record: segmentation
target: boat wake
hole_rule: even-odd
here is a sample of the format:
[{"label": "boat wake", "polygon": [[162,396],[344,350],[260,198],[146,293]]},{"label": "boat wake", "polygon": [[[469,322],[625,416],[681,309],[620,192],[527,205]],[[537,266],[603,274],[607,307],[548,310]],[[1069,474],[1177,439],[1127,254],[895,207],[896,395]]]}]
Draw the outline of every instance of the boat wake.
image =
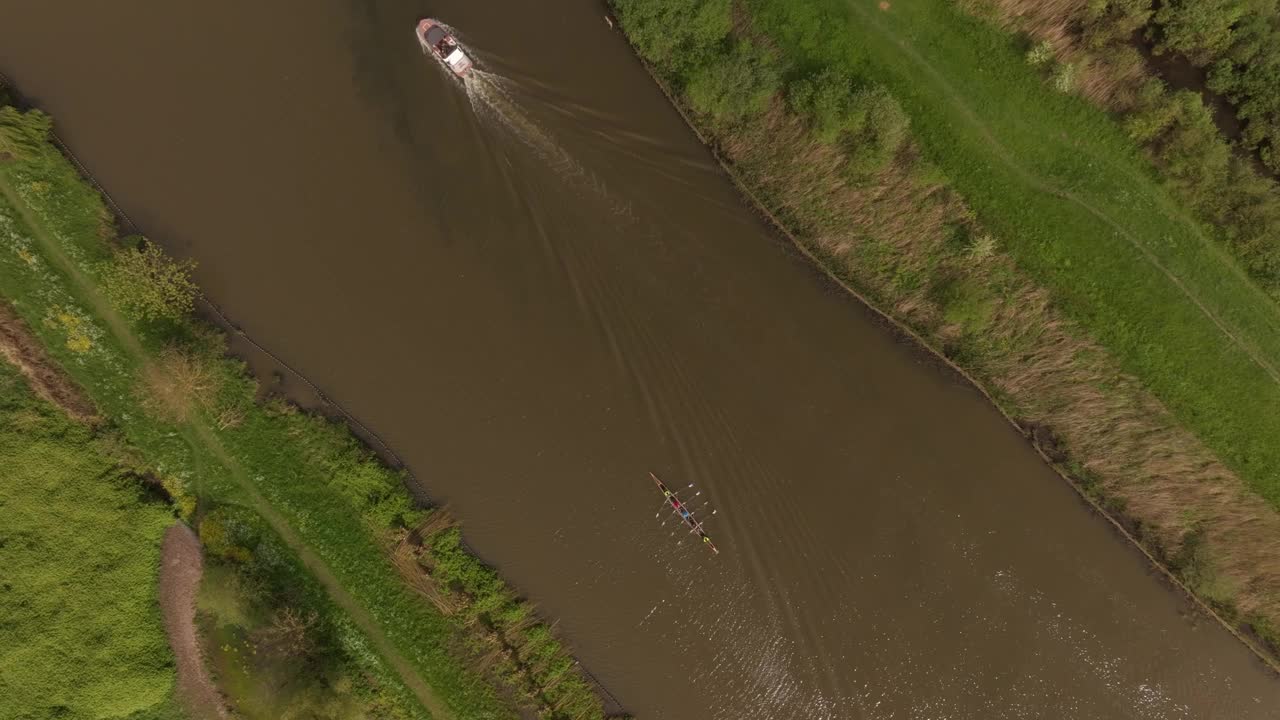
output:
[{"label": "boat wake", "polygon": [[518,97],[519,89],[512,80],[496,73],[475,68],[466,74],[463,83],[470,106],[477,117],[495,126],[528,148],[560,177],[573,185],[586,189],[606,200],[614,213],[634,219],[630,204],[611,194],[598,176],[586,168],[530,115]]},{"label": "boat wake", "polygon": [[584,171],[563,148],[553,139],[523,110],[513,96],[508,79],[494,73],[476,69],[469,73],[463,81],[470,104],[477,116],[490,121],[495,121],[517,139],[558,170],[567,170],[576,175]]},{"label": "boat wake", "polygon": [[[868,714],[858,698],[840,696],[814,682],[814,659],[785,634],[778,617],[763,615],[753,602],[758,590],[746,583],[738,583],[736,589],[713,600],[715,608],[704,608],[705,613],[688,614],[679,609],[706,604],[708,598],[694,590],[699,580],[706,581],[689,564],[679,563],[671,567],[672,572],[689,575],[681,579],[689,596],[678,602],[659,604],[648,616],[658,615],[653,624],[658,628],[681,628],[664,639],[683,647],[686,652],[695,653],[706,647],[717,649],[693,681],[708,693],[732,687],[732,701],[722,702],[714,712],[713,720],[872,720],[877,716]],[[722,577],[732,587],[734,583]]]}]

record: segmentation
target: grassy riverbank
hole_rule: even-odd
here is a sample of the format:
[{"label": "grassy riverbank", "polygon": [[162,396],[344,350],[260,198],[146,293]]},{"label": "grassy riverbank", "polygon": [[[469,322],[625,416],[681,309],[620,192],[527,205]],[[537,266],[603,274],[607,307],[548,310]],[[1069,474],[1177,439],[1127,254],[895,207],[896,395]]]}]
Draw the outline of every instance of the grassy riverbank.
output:
[{"label": "grassy riverbank", "polygon": [[1260,292],[1202,228],[1172,201],[1129,140],[1107,116],[1045,87],[1009,38],[937,0],[896,5],[888,11],[832,1],[831,8],[854,8],[819,32],[818,14],[799,16],[794,3],[755,2],[760,22],[783,47],[799,46],[807,37],[830,37],[811,52],[795,53],[797,64],[833,63],[850,73],[882,81],[905,107],[927,159],[936,164],[1023,270],[1054,293],[1055,304],[1083,326],[1261,494],[1280,506],[1280,412],[1280,307]]},{"label": "grassy riverbank", "polygon": [[148,493],[127,467],[127,454],[119,443],[68,417],[63,411],[35,395],[13,366],[0,357],[0,582],[0,718],[176,718],[173,657],[164,634],[156,590],[161,534],[173,518],[165,501]]},{"label": "grassy riverbank", "polygon": [[[316,606],[316,592],[328,597],[324,611],[329,633],[392,700],[415,703],[414,715],[443,719],[515,717],[515,704],[526,704],[549,718],[601,718],[601,704],[558,642],[544,636],[546,625],[531,619],[503,635],[505,663],[480,664],[495,612],[504,605],[471,607],[478,599],[499,597],[516,604],[515,595],[471,555],[463,555],[464,578],[449,577],[441,591],[445,596],[465,590],[466,578],[490,577],[489,595],[469,593],[448,612],[424,598],[421,586],[436,583],[425,568],[412,584],[393,554],[401,539],[428,516],[412,505],[399,474],[382,465],[341,426],[301,412],[279,400],[261,401],[242,364],[225,356],[223,337],[188,315],[164,312],[182,298],[184,281],[172,274],[149,274],[147,263],[165,262],[133,248],[134,240],[116,241],[102,200],[47,139],[48,121],[42,114],[0,110],[0,288],[58,361],[148,461],[199,522],[207,507],[228,515],[220,561],[248,580],[289,567],[288,555],[296,556],[298,577],[311,577],[315,592],[297,599]],[[553,677],[528,659],[535,653],[565,667]]]},{"label": "grassy riverbank", "polygon": [[[1169,194],[1207,223],[1210,233],[1273,298],[1280,300],[1280,236],[1274,230],[1280,222],[1280,188],[1263,165],[1272,154],[1267,135],[1280,139],[1280,125],[1275,122],[1280,85],[1266,80],[1280,61],[1280,30],[1275,4],[1257,4],[1241,17],[1242,3],[1161,3],[1158,12],[1152,0],[1065,0],[1047,3],[1018,0],[952,0],[958,7],[995,25],[1057,92],[1077,95],[1112,113],[1126,134],[1146,152]],[[1197,24],[1216,28],[1208,37],[1186,32]],[[1238,116],[1225,97],[1212,94],[1211,88],[1234,99]],[[1195,47],[1202,40],[1215,40],[1216,48]]]},{"label": "grassy riverbank", "polygon": [[1275,644],[1280,626],[1280,564],[1270,551],[1280,534],[1280,445],[1280,372],[1280,309],[1165,191],[1138,150],[1110,119],[1078,99],[1052,91],[1009,38],[940,0],[906,3],[761,0],[615,0],[624,31],[730,168],[746,192],[829,271],[971,374],[1050,458],[1140,538],[1151,553],[1230,622]]}]

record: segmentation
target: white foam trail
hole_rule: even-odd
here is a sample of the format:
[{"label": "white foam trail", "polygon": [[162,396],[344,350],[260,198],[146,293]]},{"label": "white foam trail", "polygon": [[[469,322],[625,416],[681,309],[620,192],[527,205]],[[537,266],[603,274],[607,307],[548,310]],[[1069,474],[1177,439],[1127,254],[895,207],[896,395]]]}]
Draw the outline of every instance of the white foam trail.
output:
[{"label": "white foam trail", "polygon": [[504,76],[476,68],[465,75],[464,84],[469,102],[476,116],[495,125],[530,149],[560,176],[574,185],[585,188],[608,201],[613,211],[634,221],[635,217],[628,203],[614,196],[596,174],[588,170],[530,115],[515,96],[513,82]]},{"label": "white foam trail", "polygon": [[471,107],[477,116],[489,120],[495,120],[514,137],[536,152],[541,159],[548,162],[558,170],[565,170],[575,175],[584,174],[583,170],[564,149],[521,109],[506,87],[506,80],[501,76],[474,68],[464,79],[464,84]]}]

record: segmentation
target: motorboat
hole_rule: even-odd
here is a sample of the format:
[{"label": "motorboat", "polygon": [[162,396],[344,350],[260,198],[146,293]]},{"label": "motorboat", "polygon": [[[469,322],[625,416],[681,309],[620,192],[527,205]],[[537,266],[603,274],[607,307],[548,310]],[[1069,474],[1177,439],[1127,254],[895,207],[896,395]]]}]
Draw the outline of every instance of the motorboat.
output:
[{"label": "motorboat", "polygon": [[465,77],[474,64],[453,35],[442,23],[433,19],[423,19],[418,23],[415,33],[424,51],[432,54],[459,77]]}]

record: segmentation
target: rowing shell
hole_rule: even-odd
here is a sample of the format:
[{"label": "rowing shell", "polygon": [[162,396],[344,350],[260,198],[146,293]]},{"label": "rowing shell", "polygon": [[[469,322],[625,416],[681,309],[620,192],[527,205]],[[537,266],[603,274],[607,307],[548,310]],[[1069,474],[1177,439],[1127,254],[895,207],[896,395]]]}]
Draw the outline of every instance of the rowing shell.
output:
[{"label": "rowing shell", "polygon": [[693,512],[684,502],[680,500],[677,493],[669,489],[654,473],[650,472],[650,476],[653,480],[676,516],[680,518],[689,529],[691,533],[696,535],[713,553],[718,554],[718,550],[707,533],[703,530],[701,522],[696,519]]}]

